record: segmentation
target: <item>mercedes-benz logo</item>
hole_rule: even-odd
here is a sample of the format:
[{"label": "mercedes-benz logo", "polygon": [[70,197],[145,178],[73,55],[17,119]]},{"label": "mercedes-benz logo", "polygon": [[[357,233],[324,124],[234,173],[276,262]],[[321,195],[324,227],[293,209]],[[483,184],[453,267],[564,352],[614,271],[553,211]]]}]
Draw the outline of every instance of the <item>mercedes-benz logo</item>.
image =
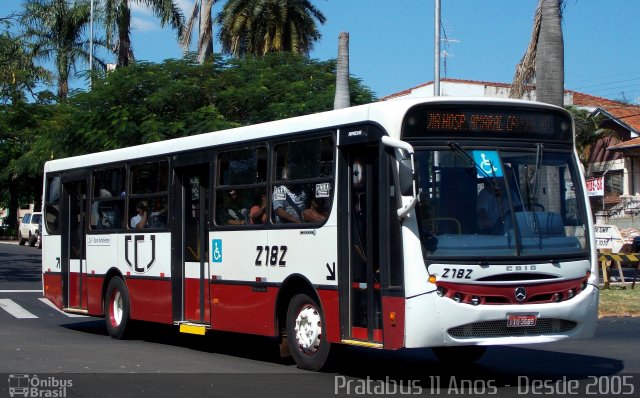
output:
[{"label": "mercedes-benz logo", "polygon": [[519,302],[523,302],[527,297],[526,291],[524,287],[517,287],[515,290],[515,299]]}]

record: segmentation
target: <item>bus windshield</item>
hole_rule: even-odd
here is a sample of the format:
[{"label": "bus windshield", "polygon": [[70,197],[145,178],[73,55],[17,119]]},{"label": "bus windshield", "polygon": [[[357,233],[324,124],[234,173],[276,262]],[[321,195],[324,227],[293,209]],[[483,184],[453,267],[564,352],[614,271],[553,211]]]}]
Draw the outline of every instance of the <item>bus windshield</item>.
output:
[{"label": "bus windshield", "polygon": [[553,255],[588,256],[586,232],[587,219],[579,184],[579,174],[570,152],[545,150],[541,143],[528,150],[499,150],[495,148],[464,148],[452,141],[448,149],[416,150],[416,161],[420,179],[420,201],[416,209],[424,258],[450,258],[471,257],[475,260],[500,257],[535,257]]}]

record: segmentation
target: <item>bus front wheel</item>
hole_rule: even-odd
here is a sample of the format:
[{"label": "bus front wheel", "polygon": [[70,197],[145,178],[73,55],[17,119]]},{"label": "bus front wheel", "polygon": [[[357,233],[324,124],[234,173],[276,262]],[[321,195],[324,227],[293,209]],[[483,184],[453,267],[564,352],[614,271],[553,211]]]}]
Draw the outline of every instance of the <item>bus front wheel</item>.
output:
[{"label": "bus front wheel", "polygon": [[123,280],[119,277],[115,277],[110,280],[107,288],[104,301],[105,311],[104,309],[106,325],[109,335],[113,338],[118,339],[126,338],[127,326],[130,321],[130,303],[128,291]]},{"label": "bus front wheel", "polygon": [[327,362],[331,344],[326,341],[326,326],[323,314],[321,308],[315,300],[304,294],[298,294],[292,298],[289,304],[286,321],[287,327],[287,337],[291,354],[299,367],[306,370],[316,371],[321,369]]}]

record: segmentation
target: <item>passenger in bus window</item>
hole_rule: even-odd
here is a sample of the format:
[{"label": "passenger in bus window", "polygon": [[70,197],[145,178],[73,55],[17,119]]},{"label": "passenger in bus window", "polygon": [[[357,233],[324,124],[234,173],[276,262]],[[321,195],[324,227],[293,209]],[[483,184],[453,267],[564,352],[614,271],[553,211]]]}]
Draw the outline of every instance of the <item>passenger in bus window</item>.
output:
[{"label": "passenger in bus window", "polygon": [[130,225],[132,229],[142,229],[147,227],[148,215],[146,202],[140,201],[136,204],[136,210],[137,214],[132,217],[131,220]]},{"label": "passenger in bus window", "polygon": [[222,224],[233,225],[242,225],[247,224],[248,213],[249,213],[246,207],[241,200],[238,192],[235,188],[228,192],[223,201],[223,206],[221,210],[219,218]]},{"label": "passenger in bus window", "polygon": [[304,222],[303,212],[306,208],[307,193],[303,190],[301,185],[292,185],[289,187],[283,185],[278,187],[274,188],[273,199],[273,206],[277,224],[278,223],[300,223]]},{"label": "passenger in bus window", "polygon": [[266,224],[268,216],[266,210],[266,206],[267,202],[266,198],[266,194],[262,193],[260,196],[260,205],[253,205],[250,210],[249,215],[249,220],[251,224]]},{"label": "passenger in bus window", "polygon": [[328,215],[328,210],[326,207],[324,198],[318,198],[314,197],[310,200],[310,204],[309,208],[303,211],[303,217],[305,222],[312,223],[322,223],[327,219]]},{"label": "passenger in bus window", "polygon": [[[307,195],[301,184],[291,184],[287,185],[283,184],[274,188],[273,197],[273,209],[277,223],[304,223],[303,211],[306,209]],[[282,175],[281,180],[286,181],[291,177],[289,169],[286,165],[282,171]]]},{"label": "passenger in bus window", "polygon": [[162,199],[156,199],[154,202],[154,206],[153,210],[150,215],[150,228],[165,228],[166,226],[167,215],[166,214],[167,211],[166,206]]}]

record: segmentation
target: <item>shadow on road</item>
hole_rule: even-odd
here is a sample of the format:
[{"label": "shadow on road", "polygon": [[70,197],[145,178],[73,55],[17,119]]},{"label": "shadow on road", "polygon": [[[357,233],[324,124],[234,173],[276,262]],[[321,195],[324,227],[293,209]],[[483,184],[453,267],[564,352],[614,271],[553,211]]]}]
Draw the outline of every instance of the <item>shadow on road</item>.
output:
[{"label": "shadow on road", "polygon": [[[348,346],[334,346],[329,368],[324,372],[328,375],[378,380],[417,381],[424,387],[429,387],[438,378],[438,384],[447,385],[452,380],[464,379],[470,381],[492,380],[497,387],[513,386],[521,382],[523,377],[540,380],[584,380],[589,378],[617,374],[624,369],[623,361],[606,357],[560,352],[544,349],[541,345],[539,349],[508,346],[490,347],[482,358],[475,364],[459,363],[446,364],[439,361],[430,349],[405,349],[394,351],[375,350]],[[296,366],[290,358],[281,359],[276,338],[221,332],[209,332],[205,337],[179,333],[174,326],[143,323],[135,323],[135,333],[129,338],[150,343],[167,345],[214,354],[226,355],[288,366]],[[83,333],[108,336],[103,319],[60,325],[68,329]]]}]

